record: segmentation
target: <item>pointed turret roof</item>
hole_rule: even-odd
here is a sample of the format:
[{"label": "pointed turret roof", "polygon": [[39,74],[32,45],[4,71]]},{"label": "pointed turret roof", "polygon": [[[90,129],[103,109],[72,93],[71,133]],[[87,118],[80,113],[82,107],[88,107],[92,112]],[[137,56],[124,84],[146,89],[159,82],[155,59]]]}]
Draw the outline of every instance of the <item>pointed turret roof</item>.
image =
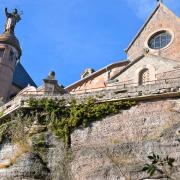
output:
[{"label": "pointed turret roof", "polygon": [[21,89],[22,89],[28,86],[29,85],[36,87],[37,87],[35,83],[27,72],[24,68],[22,64],[19,61],[16,66],[15,71],[13,77],[13,84]]}]

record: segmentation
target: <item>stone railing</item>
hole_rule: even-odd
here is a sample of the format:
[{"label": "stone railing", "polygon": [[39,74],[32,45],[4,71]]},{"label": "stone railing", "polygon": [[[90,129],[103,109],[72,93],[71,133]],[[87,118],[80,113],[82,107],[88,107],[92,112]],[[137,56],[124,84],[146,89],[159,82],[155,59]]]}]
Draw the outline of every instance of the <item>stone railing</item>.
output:
[{"label": "stone railing", "polygon": [[166,79],[158,81],[154,81],[148,82],[144,85],[139,86],[134,84],[118,84],[106,87],[106,88],[91,89],[87,90],[82,93],[70,94],[63,94],[65,95],[55,94],[45,92],[45,94],[39,94],[36,92],[29,94],[28,92],[15,97],[15,98],[4,105],[0,107],[0,112],[1,118],[11,113],[21,107],[27,107],[28,105],[26,102],[31,98],[40,99],[44,98],[59,99],[66,99],[64,100],[69,101],[73,98],[74,98],[79,101],[82,101],[87,98],[90,97],[97,99],[98,102],[110,101],[128,99],[151,99],[161,97],[180,97],[180,78],[173,78],[169,79]]},{"label": "stone railing", "polygon": [[22,106],[22,101],[23,103],[22,98],[23,97],[19,96],[15,98],[7,103],[0,107],[0,117],[4,117],[3,116],[8,114],[14,111]]}]

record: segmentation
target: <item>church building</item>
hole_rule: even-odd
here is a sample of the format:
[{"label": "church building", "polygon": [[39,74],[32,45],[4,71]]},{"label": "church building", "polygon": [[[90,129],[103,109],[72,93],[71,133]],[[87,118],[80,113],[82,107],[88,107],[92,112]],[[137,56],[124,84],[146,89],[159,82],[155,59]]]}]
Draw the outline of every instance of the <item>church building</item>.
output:
[{"label": "church building", "polygon": [[178,17],[160,1],[157,6],[153,12],[137,34],[129,45],[126,50],[127,55],[127,59],[107,66],[98,71],[89,71],[85,70],[80,80],[66,87],[66,90],[71,93],[78,93],[91,92],[96,90],[100,90],[104,88],[120,85],[127,86],[138,86],[153,83],[160,81],[164,79],[171,79],[175,78],[180,77],[180,18]]},{"label": "church building", "polygon": [[105,88],[112,88],[118,86],[126,87],[131,86],[142,86],[155,83],[166,80],[172,81],[175,79],[180,77],[180,18],[177,16],[160,1],[155,9],[140,30],[126,49],[127,59],[108,65],[97,71],[95,71],[91,68],[87,68],[81,75],[81,79],[65,88],[59,84],[55,79],[55,73],[51,72],[48,77],[44,80],[44,84],[38,88],[34,82],[23,67],[21,63],[18,61],[21,55],[21,50],[19,42],[14,33],[14,25],[8,24],[12,17],[18,17],[11,14],[6,12],[7,22],[5,32],[0,37],[0,97],[4,100],[8,100],[20,92],[19,94],[33,92],[40,93],[45,93],[47,92],[61,94],[67,93],[74,94],[78,94],[95,91],[99,91]]},{"label": "church building", "polygon": [[150,16],[126,49],[127,59],[108,65],[96,71],[92,68],[85,69],[80,76],[80,80],[64,88],[55,78],[55,72],[50,72],[47,77],[43,79],[43,85],[37,87],[20,62],[21,52],[20,44],[13,30],[20,19],[17,9],[10,13],[5,9],[7,20],[4,33],[0,37],[0,118],[1,122],[0,127],[0,180],[15,179],[31,179],[54,180],[63,179],[71,180],[125,180],[180,179],[180,18],[176,15],[159,0],[158,4]]}]

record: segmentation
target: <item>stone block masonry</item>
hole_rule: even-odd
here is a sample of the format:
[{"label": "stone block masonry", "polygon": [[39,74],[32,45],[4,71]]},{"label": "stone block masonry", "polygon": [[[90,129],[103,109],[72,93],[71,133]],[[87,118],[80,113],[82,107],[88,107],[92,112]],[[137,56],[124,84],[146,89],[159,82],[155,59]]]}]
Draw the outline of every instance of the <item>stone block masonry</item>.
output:
[{"label": "stone block masonry", "polygon": [[[160,6],[153,15],[147,23],[143,28],[141,32],[140,32],[135,40],[127,50],[128,59],[133,60],[137,58],[140,54],[144,54],[145,49],[147,49],[148,47],[149,53],[163,57],[176,60],[179,61],[180,59],[179,44],[180,46],[180,19],[166,7],[162,4],[160,4]],[[163,30],[166,30],[171,33],[172,37],[172,43],[168,46],[165,48],[158,50],[156,50],[149,48],[148,44],[149,38],[155,34],[156,33]]]},{"label": "stone block masonry", "polygon": [[90,97],[94,98],[98,101],[100,102],[118,100],[129,100],[127,99],[141,100],[154,99],[161,98],[176,97],[180,97],[180,78],[176,78],[174,79],[162,80],[158,81],[155,83],[151,84],[152,82],[145,85],[139,86],[134,86],[119,84],[114,85],[116,86],[110,86],[106,88],[100,89],[98,89],[95,91],[88,90],[83,93],[77,94],[52,95],[52,94],[45,93],[47,94],[39,94],[37,93],[33,94],[29,94],[27,91],[27,94],[23,94],[16,97],[14,99],[2,106],[0,108],[1,115],[0,118],[2,118],[5,116],[22,107],[27,107],[27,103],[26,103],[29,99],[30,98],[40,99],[45,98],[60,99],[64,99],[68,102],[72,99],[74,98],[78,101],[82,101]]}]

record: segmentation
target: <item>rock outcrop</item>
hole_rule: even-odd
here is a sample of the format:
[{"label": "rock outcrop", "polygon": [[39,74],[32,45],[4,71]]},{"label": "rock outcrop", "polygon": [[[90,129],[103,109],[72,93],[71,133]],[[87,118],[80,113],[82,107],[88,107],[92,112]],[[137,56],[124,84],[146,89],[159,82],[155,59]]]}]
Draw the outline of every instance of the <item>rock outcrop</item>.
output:
[{"label": "rock outcrop", "polygon": [[[154,101],[142,102],[128,110],[124,110],[120,113],[116,115],[107,117],[99,121],[94,122],[87,127],[75,130],[71,135],[71,147],[68,149],[64,147],[64,143],[48,130],[44,130],[33,135],[30,144],[33,146],[41,140],[43,134],[43,149],[41,146],[34,151],[23,152],[13,163],[7,163],[12,159],[13,155],[20,148],[11,142],[6,140],[3,140],[0,147],[0,179],[4,180],[9,179],[26,179],[31,180],[35,179],[66,180],[70,179],[75,180],[131,180],[139,180],[148,176],[146,173],[141,171],[144,164],[148,162],[147,156],[153,153],[153,152],[162,156],[168,155],[171,157],[175,158],[175,168],[171,175],[172,178],[178,180],[180,176],[180,99],[176,99],[158,100]],[[3,163],[6,165],[3,167]]]}]

